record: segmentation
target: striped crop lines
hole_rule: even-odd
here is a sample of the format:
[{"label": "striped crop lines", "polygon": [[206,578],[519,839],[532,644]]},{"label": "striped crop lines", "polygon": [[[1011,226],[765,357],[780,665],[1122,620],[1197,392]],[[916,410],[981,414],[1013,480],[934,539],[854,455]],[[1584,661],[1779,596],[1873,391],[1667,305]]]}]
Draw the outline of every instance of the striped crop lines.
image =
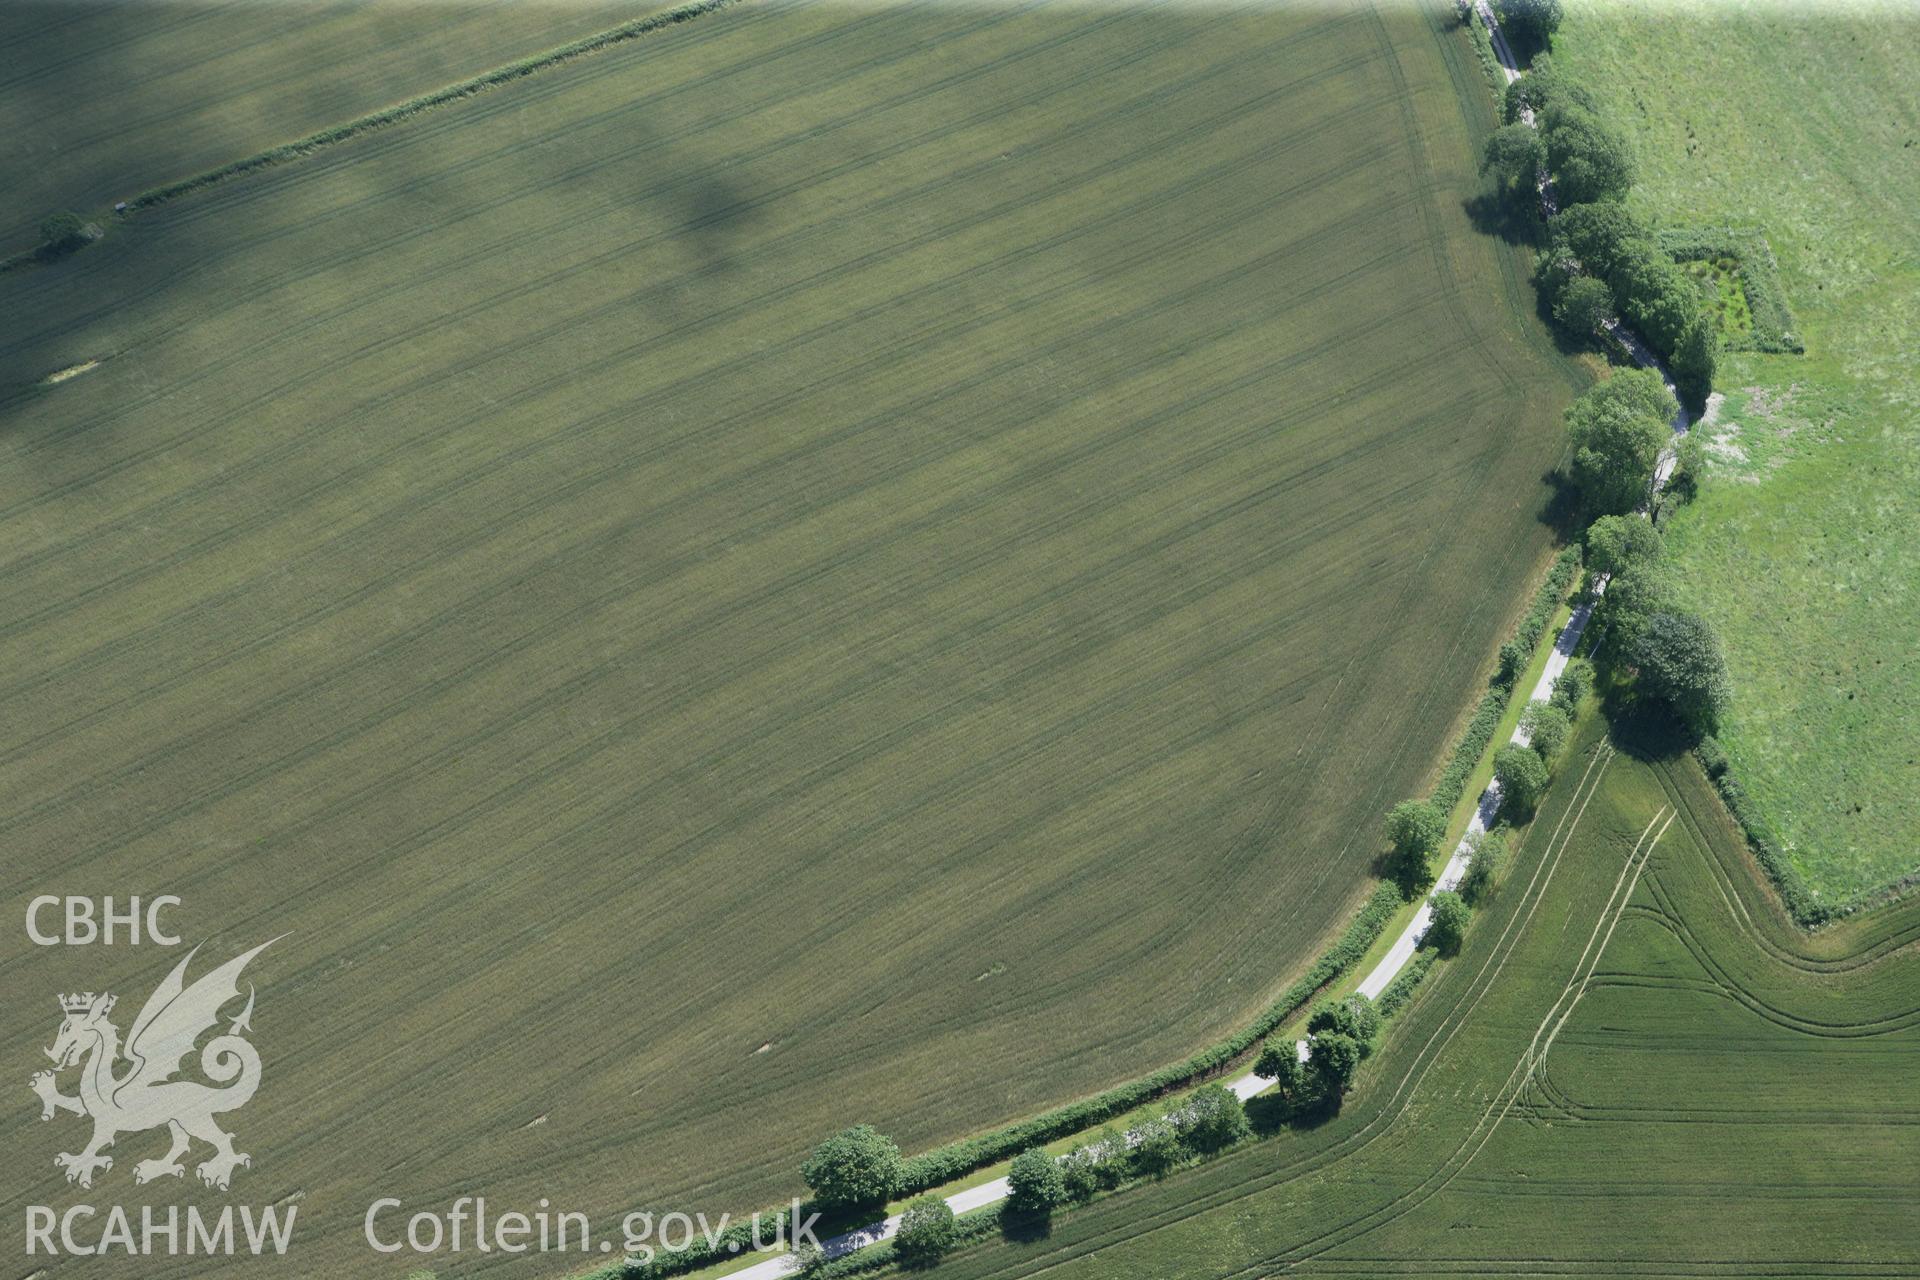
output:
[{"label": "striped crop lines", "polygon": [[[275,1156],[315,1204],[359,1191],[354,1152],[389,1149],[418,1188],[563,1170],[601,1202],[695,1186],[733,1208],[779,1196],[789,1155],[747,1142],[773,1106],[799,1141],[849,1100],[914,1145],[1056,1101],[1182,1051],[1271,990],[1275,957],[1306,953],[1364,876],[1373,802],[1413,787],[1499,625],[1460,585],[1527,571],[1544,545],[1532,511],[1558,372],[1489,386],[1430,237],[1474,255],[1444,158],[1425,164],[1391,102],[1390,42],[1361,13],[1285,11],[741,8],[161,205],[71,272],[0,280],[47,305],[49,334],[14,342],[10,366],[81,343],[107,352],[101,373],[0,409],[19,421],[0,488],[0,704],[20,730],[0,744],[0,831],[22,870],[166,884],[237,929],[291,926],[287,1088],[311,1117]],[[578,1019],[609,1030],[573,1052],[548,1125],[527,1134],[543,1049]],[[307,1246],[322,1270],[355,1242],[326,1225]],[[906,1085],[933,1067],[952,1082],[933,1107]],[[38,956],[4,956],[9,981],[38,983]],[[353,1073],[339,1070],[351,1040],[379,1042]]]},{"label": "striped crop lines", "polygon": [[[1221,394],[1241,384],[1251,385],[1250,380],[1271,381],[1310,361],[1338,351],[1346,344],[1385,324],[1385,320],[1372,320],[1365,326],[1324,337],[1312,346],[1268,363],[1208,394]],[[777,512],[773,518],[778,523],[767,528],[757,529],[750,526],[739,531],[737,537],[760,538],[776,528],[796,524],[806,511]],[[455,605],[455,613],[428,621],[418,630],[429,632],[447,624],[455,614],[486,603],[492,596],[483,592]],[[550,572],[588,549],[606,545],[603,538],[555,553],[542,572]],[[1105,450],[1126,439],[1126,432],[1098,436],[1073,460],[1085,461],[1094,456],[1088,450]],[[636,516],[620,525],[612,536],[617,537],[660,518],[667,513],[656,509]],[[1244,269],[1236,267],[1208,281],[1199,282],[1189,290],[1198,297],[1219,283],[1245,277]],[[876,427],[912,411],[911,406],[892,406],[879,411],[864,422],[864,427]],[[934,389],[920,398],[919,403],[934,403],[963,393],[964,387],[952,386]],[[1118,328],[1118,323],[1109,323],[1070,337],[1067,341],[1078,344],[1099,340],[1106,336],[1101,330]],[[738,475],[723,475],[700,490],[704,495],[720,492],[740,481]],[[1297,295],[1269,303],[1270,310],[1277,314],[1285,313],[1298,299]],[[430,564],[453,553],[448,549],[437,547],[421,558],[421,563]],[[162,634],[176,624],[170,618],[155,625],[151,632]],[[536,509],[552,499],[541,494],[526,505]],[[129,637],[125,644],[135,648],[146,643],[142,637]],[[1373,270],[1392,266],[1390,256],[1377,261]],[[198,610],[207,607],[204,602],[193,610],[182,611],[181,618],[191,617]],[[9,697],[23,693],[25,688],[17,687],[6,692]],[[520,581],[522,574],[516,573],[502,582]],[[177,749],[177,744],[155,755],[168,754]],[[315,554],[338,554],[331,547]],[[781,459],[780,466],[791,465],[794,459]],[[433,495],[420,495],[420,501],[429,501]],[[1422,359],[1433,359],[1430,353],[1422,353]],[[1205,404],[1205,396],[1192,403]],[[1033,353],[1025,353],[1023,358],[1031,360]],[[1219,336],[1225,336],[1231,329],[1223,329]],[[884,478],[890,481],[900,477],[890,475]],[[997,372],[987,379],[1004,375]],[[1312,402],[1325,405],[1327,400]],[[1160,359],[1172,360],[1170,354]],[[45,745],[36,741],[36,748]],[[1154,419],[1144,425],[1152,426]]]}]

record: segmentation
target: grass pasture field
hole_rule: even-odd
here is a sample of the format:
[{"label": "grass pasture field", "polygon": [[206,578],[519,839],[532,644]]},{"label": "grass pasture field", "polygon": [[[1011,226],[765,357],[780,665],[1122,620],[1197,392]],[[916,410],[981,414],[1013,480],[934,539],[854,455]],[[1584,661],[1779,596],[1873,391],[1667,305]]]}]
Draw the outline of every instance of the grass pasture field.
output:
[{"label": "grass pasture field", "polygon": [[1497,897],[1478,917],[1460,958],[1438,969],[1362,1071],[1344,1113],[1316,1129],[1257,1141],[1221,1159],[1057,1219],[1045,1242],[983,1246],[942,1266],[950,1277],[1247,1277],[1271,1275],[1896,1276],[1920,1267],[1920,1227],[1911,1210],[1920,1161],[1912,1080],[1920,1062],[1920,908],[1909,902],[1810,938],[1786,922],[1692,760],[1649,761],[1613,747],[1591,719],[1582,749],[1557,781]]},{"label": "grass pasture field", "polygon": [[397,5],[321,3],[69,3],[64,0],[23,0],[0,7],[0,47],[7,50],[7,68],[0,72],[0,169],[8,178],[0,204],[0,256],[31,246],[39,220],[57,208],[97,214],[153,184],[212,168],[632,18],[633,7],[596,0],[519,4],[434,3]]},{"label": "grass pasture field", "polygon": [[[173,925],[222,956],[288,932],[257,964],[266,1083],[240,1123],[250,1201],[299,1196],[305,1274],[365,1274],[360,1215],[377,1194],[429,1206],[482,1186],[496,1207],[546,1196],[604,1219],[633,1208],[748,1210],[792,1194],[804,1149],[837,1125],[869,1119],[914,1151],[1138,1074],[1234,1028],[1308,963],[1365,890],[1387,805],[1422,786],[1544,560],[1558,415],[1579,380],[1533,320],[1523,265],[1465,216],[1492,108],[1441,12],[1257,5],[1164,9],[740,6],[153,209],[63,263],[0,277],[9,328],[0,344],[0,825],[16,919],[31,892],[180,894]],[[49,1039],[58,989],[150,990],[176,958],[158,950],[41,951],[7,935],[4,1040],[26,1056]],[[67,1203],[49,1157],[71,1139],[21,1107],[0,1116],[0,1143],[24,1156],[12,1201]],[[143,1275],[205,1275],[204,1259],[152,1259]]]},{"label": "grass pasture field", "polygon": [[1740,782],[1758,802],[1808,888],[1824,903],[1846,903],[1920,870],[1913,834],[1920,821],[1920,652],[1910,639],[1920,625],[1920,436],[1913,423],[1920,396],[1920,257],[1920,23],[1912,9],[1872,4],[1804,9],[1760,4],[1703,16],[1673,5],[1650,10],[1586,0],[1570,5],[1553,54],[1633,137],[1641,175],[1631,199],[1650,217],[1672,224],[1759,226],[1767,235],[1807,348],[1804,356],[1727,352],[1715,383],[1728,397],[1714,431],[1716,482],[1673,520],[1667,542],[1691,603],[1716,624],[1726,640],[1736,696],[1722,739]]}]

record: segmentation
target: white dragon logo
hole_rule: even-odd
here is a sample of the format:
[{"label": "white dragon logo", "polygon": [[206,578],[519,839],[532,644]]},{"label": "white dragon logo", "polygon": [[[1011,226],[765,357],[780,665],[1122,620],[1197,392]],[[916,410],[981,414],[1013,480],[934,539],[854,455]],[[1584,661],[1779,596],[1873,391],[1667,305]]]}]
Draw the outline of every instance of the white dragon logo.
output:
[{"label": "white dragon logo", "polygon": [[[59,998],[64,1018],[54,1045],[45,1051],[56,1067],[33,1074],[29,1083],[42,1102],[43,1122],[62,1110],[92,1117],[95,1129],[85,1151],[55,1156],[68,1181],[90,1188],[96,1171],[111,1170],[113,1159],[101,1153],[119,1134],[167,1126],[172,1145],[163,1157],[136,1163],[135,1183],[185,1174],[180,1160],[195,1138],[214,1147],[214,1155],[197,1165],[198,1177],[208,1186],[227,1190],[234,1168],[251,1164],[249,1155],[234,1150],[232,1138],[212,1117],[243,1107],[255,1094],[261,1074],[259,1054],[240,1033],[249,1031],[254,999],[250,984],[246,1006],[223,1033],[208,1041],[198,1056],[202,1072],[222,1088],[176,1077],[199,1037],[218,1023],[220,1007],[237,997],[240,971],[271,941],[242,954],[187,986],[183,977],[197,947],[160,983],[135,1019],[123,1050],[130,1068],[116,1075],[115,1065],[123,1055],[118,1029],[108,1018],[117,998],[91,992]],[[59,1093],[55,1073],[83,1062],[77,1097]]]}]

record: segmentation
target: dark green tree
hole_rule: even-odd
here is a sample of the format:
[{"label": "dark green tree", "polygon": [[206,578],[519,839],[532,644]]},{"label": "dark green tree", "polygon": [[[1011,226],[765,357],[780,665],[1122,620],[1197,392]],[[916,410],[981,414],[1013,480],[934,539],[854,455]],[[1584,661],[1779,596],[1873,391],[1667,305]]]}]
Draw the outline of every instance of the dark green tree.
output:
[{"label": "dark green tree", "polygon": [[1695,614],[1677,611],[1653,612],[1636,640],[1632,655],[1639,672],[1639,689],[1667,703],[1681,722],[1697,733],[1710,733],[1716,727],[1730,700],[1731,685],[1721,644],[1711,625]]},{"label": "dark green tree", "polygon": [[1540,49],[1549,44],[1562,19],[1560,0],[1496,0],[1496,14],[1502,28],[1519,49]]},{"label": "dark green tree", "polygon": [[909,1268],[932,1267],[953,1247],[956,1234],[955,1213],[945,1200],[936,1195],[926,1194],[911,1200],[904,1210],[894,1242],[897,1257]]},{"label": "dark green tree", "polygon": [[861,1124],[846,1129],[821,1142],[801,1169],[802,1177],[821,1207],[832,1209],[880,1204],[889,1199],[899,1185],[903,1164],[897,1145],[869,1125]]},{"label": "dark green tree", "polygon": [[1551,304],[1555,322],[1568,333],[1587,340],[1599,333],[1613,313],[1612,293],[1604,282],[1591,276],[1581,275],[1569,280]]},{"label": "dark green tree", "polygon": [[1635,515],[1612,515],[1599,518],[1591,524],[1585,534],[1584,564],[1597,574],[1615,575],[1636,564],[1657,560],[1664,551],[1664,539],[1650,521]]},{"label": "dark green tree", "polygon": [[1519,639],[1510,639],[1502,644],[1497,652],[1498,681],[1505,686],[1511,686],[1521,676],[1533,654],[1531,645]]},{"label": "dark green tree", "polygon": [[39,226],[41,241],[38,251],[42,257],[50,258],[72,252],[87,243],[88,234],[85,222],[79,215],[68,211],[60,211],[51,214],[42,220]]},{"label": "dark green tree", "polygon": [[1457,953],[1463,941],[1471,912],[1459,893],[1443,890],[1433,896],[1430,922],[1422,941],[1423,945],[1431,946],[1445,957]]},{"label": "dark green tree", "polygon": [[1503,125],[1489,136],[1484,148],[1481,165],[1482,171],[1494,174],[1504,194],[1531,204],[1535,199],[1537,178],[1546,161],[1545,146],[1537,130],[1523,123]]},{"label": "dark green tree", "polygon": [[1041,1214],[1064,1202],[1067,1196],[1066,1177],[1061,1164],[1040,1148],[1029,1148],[1015,1157],[1010,1166],[1008,1176],[1009,1188],[1008,1205],[1016,1214]]},{"label": "dark green tree", "polygon": [[1632,564],[1609,583],[1600,607],[1599,618],[1605,633],[1605,653],[1610,657],[1623,654],[1631,655],[1647,622],[1654,614],[1672,608],[1675,595],[1671,572],[1663,560]]},{"label": "dark green tree", "polygon": [[1549,169],[1555,181],[1556,193],[1564,205],[1623,200],[1633,184],[1635,167],[1628,140],[1594,112],[1571,102],[1551,102],[1540,118]]},{"label": "dark green tree", "polygon": [[1364,1056],[1362,1046],[1351,1037],[1335,1030],[1312,1038],[1309,1054],[1308,1074],[1320,1095],[1334,1103],[1345,1094]]},{"label": "dark green tree", "polygon": [[1537,115],[1556,102],[1568,103],[1593,111],[1598,109],[1598,104],[1583,87],[1559,72],[1550,54],[1540,53],[1533,57],[1525,75],[1508,85],[1503,101],[1505,122],[1511,123],[1521,120],[1523,111],[1532,111]]},{"label": "dark green tree", "polygon": [[1710,392],[1715,374],[1720,341],[1717,322],[1699,306],[1696,301],[1692,314],[1671,352],[1670,364],[1675,381],[1682,398],[1691,409],[1698,410],[1703,406]]},{"label": "dark green tree", "polygon": [[1272,1081],[1281,1095],[1291,1101],[1297,1096],[1302,1085],[1303,1073],[1295,1042],[1287,1039],[1270,1040],[1264,1043],[1253,1069],[1255,1074]]},{"label": "dark green tree", "polygon": [[1629,244],[1608,276],[1609,287],[1625,318],[1647,341],[1663,354],[1673,352],[1687,326],[1700,314],[1698,287],[1676,267],[1669,256],[1650,238]]},{"label": "dark green tree", "polygon": [[1385,823],[1386,834],[1393,850],[1391,876],[1405,888],[1423,885],[1431,874],[1430,859],[1445,834],[1446,814],[1430,801],[1408,799],[1396,804],[1387,816]]},{"label": "dark green tree", "polygon": [[1357,992],[1340,999],[1329,998],[1322,1001],[1309,1018],[1308,1029],[1310,1036],[1334,1031],[1348,1036],[1367,1047],[1378,1031],[1379,1020],[1370,1000]]},{"label": "dark green tree", "polygon": [[1613,276],[1630,255],[1653,243],[1643,224],[1625,206],[1615,203],[1576,205],[1566,208],[1554,219],[1552,226],[1555,235],[1588,272],[1611,283]]},{"label": "dark green tree", "polygon": [[1567,411],[1565,417],[1573,450],[1570,473],[1593,511],[1600,514],[1624,514],[1647,501],[1658,458],[1671,436],[1671,422],[1678,408],[1657,374],[1649,370],[1624,369],[1581,395]]},{"label": "dark green tree", "polygon": [[1509,742],[1496,752],[1494,763],[1495,776],[1501,785],[1503,806],[1518,814],[1532,813],[1550,780],[1548,769],[1538,753],[1529,747]]}]

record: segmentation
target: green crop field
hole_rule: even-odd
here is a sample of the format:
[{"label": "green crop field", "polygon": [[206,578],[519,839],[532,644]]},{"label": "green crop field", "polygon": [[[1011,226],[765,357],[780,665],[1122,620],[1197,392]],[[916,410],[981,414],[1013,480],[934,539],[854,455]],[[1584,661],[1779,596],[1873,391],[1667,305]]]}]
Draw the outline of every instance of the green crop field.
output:
[{"label": "green crop field", "polygon": [[8,60],[0,75],[0,169],[8,178],[0,197],[0,257],[32,245],[38,220],[57,209],[99,212],[155,183],[210,168],[468,77],[496,64],[569,41],[633,16],[633,6],[598,0],[519,4],[439,3],[377,6],[339,3],[72,3],[67,0],[21,0],[0,7],[0,44]]},{"label": "green crop field", "polygon": [[[601,1217],[636,1207],[749,1210],[797,1191],[801,1153],[836,1124],[871,1119],[913,1151],[1138,1074],[1233,1029],[1299,972],[1367,890],[1381,813],[1427,780],[1545,558],[1559,412],[1582,380],[1534,322],[1524,265],[1465,215],[1492,110],[1470,53],[1439,14],[1257,5],[1193,10],[737,6],[141,213],[65,261],[0,275],[0,719],[0,823],[16,920],[30,892],[180,894],[173,925],[223,955],[288,932],[256,965],[265,1085],[242,1119],[250,1202],[298,1195],[306,1273],[366,1263],[359,1218],[375,1194],[440,1205],[479,1185],[497,1206],[550,1194]],[[5,942],[7,1039],[47,1044],[62,986],[150,990],[174,952],[41,950]],[[61,1197],[51,1134],[24,1105],[0,1116],[7,1151],[31,1150],[22,1194]],[[143,1275],[206,1274],[203,1259],[156,1260]]]},{"label": "green crop field", "polygon": [[1212,1163],[1056,1218],[1045,1242],[981,1246],[942,1265],[946,1277],[1249,1277],[1273,1275],[1894,1276],[1920,1269],[1916,1076],[1920,1066],[1920,907],[1911,902],[1810,938],[1785,922],[1693,761],[1644,761],[1607,743],[1595,718],[1533,825],[1497,898],[1477,917],[1461,956],[1439,969],[1361,1073],[1341,1115],[1315,1129],[1255,1141]]},{"label": "green crop field", "polygon": [[1728,397],[1715,427],[1717,481],[1673,522],[1668,542],[1692,603],[1721,627],[1737,693],[1723,739],[1739,780],[1757,800],[1809,888],[1826,903],[1842,903],[1919,870],[1914,834],[1920,815],[1920,555],[1920,434],[1913,425],[1920,394],[1920,143],[1920,26],[1911,9],[1754,6],[1706,20],[1677,6],[1652,11],[1586,0],[1570,6],[1554,54],[1635,140],[1641,175],[1632,200],[1659,222],[1755,225],[1768,235],[1807,348],[1806,355],[1727,354],[1716,382]]}]

